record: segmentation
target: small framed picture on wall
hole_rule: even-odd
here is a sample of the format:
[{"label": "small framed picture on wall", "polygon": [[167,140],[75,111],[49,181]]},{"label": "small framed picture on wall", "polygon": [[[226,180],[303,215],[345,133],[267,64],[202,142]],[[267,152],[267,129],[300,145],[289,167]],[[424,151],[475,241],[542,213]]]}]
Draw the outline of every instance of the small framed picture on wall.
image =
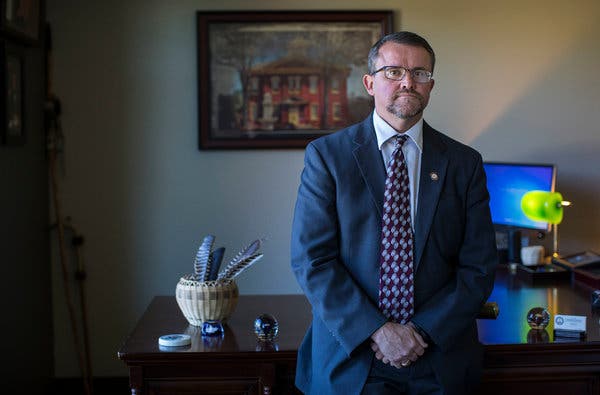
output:
[{"label": "small framed picture on wall", "polygon": [[0,0],[1,10],[1,21],[2,31],[12,38],[18,40],[24,44],[32,45],[36,45],[39,41],[41,26],[41,0]]},{"label": "small framed picture on wall", "polygon": [[24,54],[21,48],[3,42],[0,51],[0,120],[1,124],[0,133],[4,144],[14,145],[23,144],[25,141],[24,116]]}]

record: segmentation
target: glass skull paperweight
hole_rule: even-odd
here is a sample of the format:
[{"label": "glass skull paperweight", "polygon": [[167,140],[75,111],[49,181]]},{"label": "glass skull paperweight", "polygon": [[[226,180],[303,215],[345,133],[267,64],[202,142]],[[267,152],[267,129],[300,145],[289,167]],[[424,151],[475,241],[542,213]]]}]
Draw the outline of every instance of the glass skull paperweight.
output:
[{"label": "glass skull paperweight", "polygon": [[527,322],[532,329],[541,330],[545,329],[548,324],[550,320],[550,315],[546,309],[542,307],[534,307],[528,311],[527,316]]},{"label": "glass skull paperweight", "polygon": [[255,333],[260,341],[271,341],[277,336],[279,328],[277,319],[273,316],[265,313],[260,315],[255,319],[254,324],[254,329]]}]

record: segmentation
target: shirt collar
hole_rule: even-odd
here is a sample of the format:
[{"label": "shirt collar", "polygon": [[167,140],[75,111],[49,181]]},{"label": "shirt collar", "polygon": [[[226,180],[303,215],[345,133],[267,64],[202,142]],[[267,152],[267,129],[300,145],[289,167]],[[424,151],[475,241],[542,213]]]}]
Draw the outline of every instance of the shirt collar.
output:
[{"label": "shirt collar", "polygon": [[[377,111],[373,111],[373,121],[379,150],[381,150],[383,145],[391,138],[397,135],[399,133],[383,119],[378,115]],[[421,117],[418,122],[405,132],[416,145],[421,153],[422,152],[423,140],[423,117]]]}]

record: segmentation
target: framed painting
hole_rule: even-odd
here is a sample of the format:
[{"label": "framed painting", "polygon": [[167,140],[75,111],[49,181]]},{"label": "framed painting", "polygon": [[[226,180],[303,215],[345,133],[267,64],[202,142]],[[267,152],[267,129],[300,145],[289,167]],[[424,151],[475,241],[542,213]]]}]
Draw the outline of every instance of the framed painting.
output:
[{"label": "framed painting", "polygon": [[1,22],[2,30],[15,39],[20,41],[25,44],[36,45],[39,41],[41,26],[41,0],[0,0],[1,8]]},{"label": "framed painting", "polygon": [[2,126],[0,129],[1,139],[4,144],[15,145],[23,144],[25,141],[24,122],[24,54],[21,48],[3,42],[0,49],[0,90],[1,94],[0,107],[0,121]]},{"label": "framed painting", "polygon": [[197,12],[199,145],[200,149],[293,148],[303,148],[311,140],[362,120],[372,111],[372,101],[362,85],[362,77],[367,71],[367,58],[370,47],[382,36],[392,31],[393,11],[378,11],[276,12]]}]

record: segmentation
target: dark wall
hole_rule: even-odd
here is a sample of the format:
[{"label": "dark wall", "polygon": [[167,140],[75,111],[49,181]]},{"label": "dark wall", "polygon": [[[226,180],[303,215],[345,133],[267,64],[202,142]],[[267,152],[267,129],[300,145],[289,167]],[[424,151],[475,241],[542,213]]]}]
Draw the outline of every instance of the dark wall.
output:
[{"label": "dark wall", "polygon": [[0,144],[0,271],[2,278],[0,289],[1,338],[0,345],[1,355],[4,361],[2,371],[3,393],[24,394],[45,394],[53,374],[53,347],[50,261],[49,256],[49,192],[43,116],[43,106],[45,94],[44,61],[43,45],[26,46],[18,41],[3,35],[3,40],[24,51],[24,115],[25,143],[17,145]]}]

